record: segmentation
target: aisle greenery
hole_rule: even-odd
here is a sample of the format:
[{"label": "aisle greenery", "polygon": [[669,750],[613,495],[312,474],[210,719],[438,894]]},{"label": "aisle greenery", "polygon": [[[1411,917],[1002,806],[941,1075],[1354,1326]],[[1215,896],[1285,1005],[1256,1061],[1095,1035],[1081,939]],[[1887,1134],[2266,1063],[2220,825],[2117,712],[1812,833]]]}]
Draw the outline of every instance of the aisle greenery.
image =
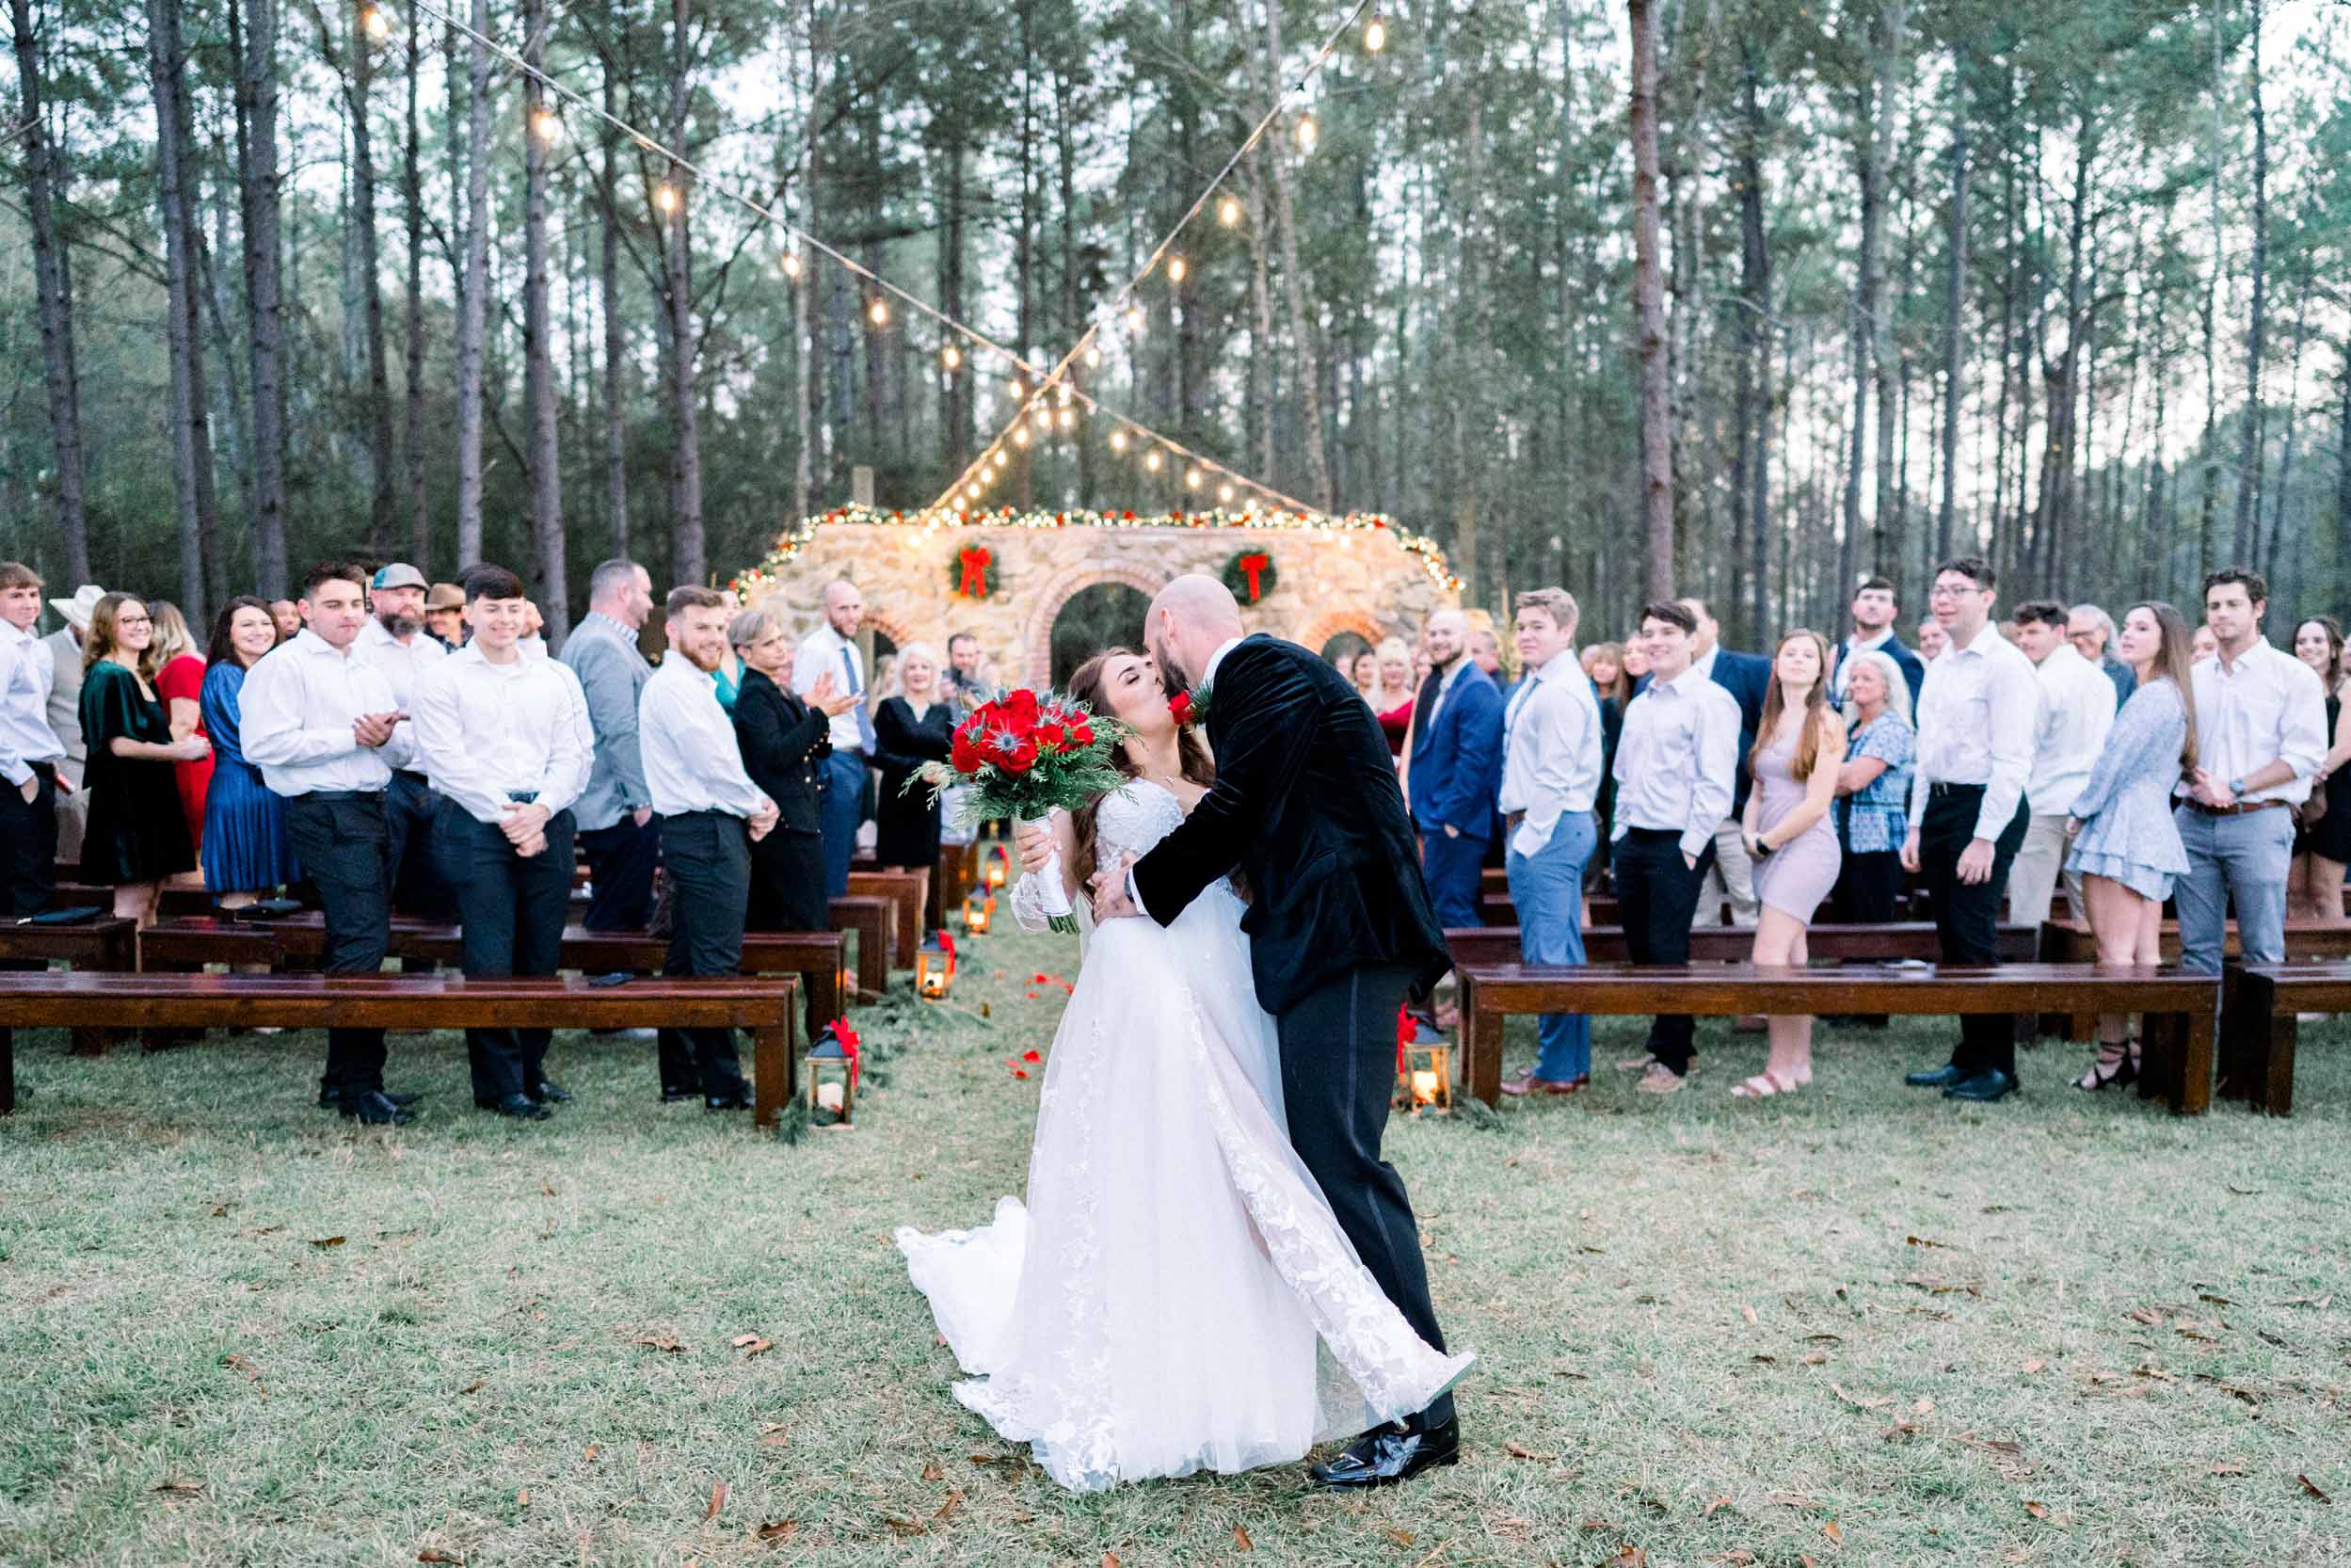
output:
[{"label": "aisle greenery", "polygon": [[[1067,1496],[950,1397],[951,1364],[888,1240],[893,1226],[973,1224],[1020,1183],[1041,1076],[1020,1054],[1048,1046],[1070,950],[1017,936],[981,941],[949,1009],[903,1002],[860,1016],[891,1062],[849,1130],[814,1130],[790,1147],[693,1106],[659,1107],[649,1050],[565,1034],[552,1062],[579,1099],[548,1125],[514,1128],[471,1111],[456,1036],[395,1038],[399,1080],[432,1096],[416,1127],[363,1133],[312,1108],[316,1039],[233,1037],[168,1053],[73,1060],[49,1032],[19,1041],[26,1104],[0,1128],[0,1564],[1388,1564],[2315,1563],[2351,1560],[2351,1242],[2343,1221],[2351,1085],[2340,1026],[2311,1030],[2297,1115],[2276,1123],[2227,1107],[2199,1123],[2061,1087],[2081,1053],[2051,1044],[2027,1059],[2023,1102],[1968,1111],[1900,1088],[1896,1070],[1937,1053],[1941,1025],[1828,1034],[1815,1093],[1760,1108],[1727,1098],[1762,1047],[1706,1025],[1693,1091],[1657,1104],[1613,1077],[1585,1100],[1506,1109],[1498,1131],[1431,1119],[1398,1124],[1389,1142],[1420,1211],[1446,1324],[1485,1358],[1463,1394],[1468,1462],[1427,1483],[1360,1500],[1308,1494],[1296,1468]],[[1606,1027],[1604,1060],[1633,1038]]]}]

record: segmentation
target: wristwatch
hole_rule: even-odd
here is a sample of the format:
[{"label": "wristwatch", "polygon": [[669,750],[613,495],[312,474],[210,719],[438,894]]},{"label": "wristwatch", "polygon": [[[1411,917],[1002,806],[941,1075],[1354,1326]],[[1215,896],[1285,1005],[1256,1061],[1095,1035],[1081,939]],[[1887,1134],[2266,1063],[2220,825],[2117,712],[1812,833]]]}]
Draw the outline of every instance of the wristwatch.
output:
[{"label": "wristwatch", "polygon": [[2232,798],[2243,796],[2245,790],[2245,782],[2241,776],[2228,779],[2228,787]]}]

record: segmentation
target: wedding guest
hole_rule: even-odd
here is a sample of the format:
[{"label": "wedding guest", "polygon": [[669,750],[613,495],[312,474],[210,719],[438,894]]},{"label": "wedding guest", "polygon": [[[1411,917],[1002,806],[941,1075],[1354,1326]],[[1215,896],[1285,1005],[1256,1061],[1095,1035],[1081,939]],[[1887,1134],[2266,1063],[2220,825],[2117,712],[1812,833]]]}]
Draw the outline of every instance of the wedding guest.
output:
[{"label": "wedding guest", "polygon": [[525,600],[524,604],[522,635],[518,639],[517,648],[525,657],[547,658],[550,651],[544,638],[544,617],[536,602]]},{"label": "wedding guest", "polygon": [[2190,868],[2173,888],[2184,968],[2219,973],[2230,907],[2233,905],[2245,963],[2283,962],[2283,926],[2293,836],[2292,808],[2306,800],[2328,748],[2323,686],[2310,666],[2269,645],[2260,632],[2269,590],[2261,575],[2233,566],[2208,574],[2203,584],[2205,625],[2215,640],[2215,656],[2194,664],[2191,679],[2199,763],[2175,789],[2175,821]]},{"label": "wedding guest", "polygon": [[1494,804],[1501,768],[1502,703],[1492,680],[1469,654],[1466,618],[1458,611],[1439,611],[1428,618],[1425,633],[1433,669],[1416,702],[1409,774],[1409,796],[1414,823],[1421,837],[1424,872],[1439,923],[1449,928],[1479,925],[1483,853],[1493,828]]},{"label": "wedding guest", "polygon": [[[2152,600],[2128,610],[2119,645],[2134,674],[2134,687],[2068,816],[2069,869],[2083,875],[2090,926],[2103,965],[2159,965],[2163,906],[2189,864],[2168,803],[2176,779],[2197,768],[2198,739],[2188,699],[2190,638],[2185,621],[2170,604]],[[2129,1035],[2129,1014],[2108,1014],[2099,1017],[2100,1055],[2075,1087],[2092,1092],[2136,1080],[2140,1063],[2138,1042]]]},{"label": "wedding guest", "polygon": [[[141,665],[164,703],[174,741],[200,734],[211,740],[202,724],[200,696],[206,664],[181,611],[168,601],[156,600],[148,605],[154,631]],[[174,774],[191,845],[200,860],[206,798],[215,765],[210,751],[202,759],[175,763]]]},{"label": "wedding guest", "polygon": [[1857,652],[1882,651],[1896,666],[1909,690],[1910,702],[1914,704],[1925,676],[1925,664],[1898,640],[1894,629],[1899,610],[1894,584],[1882,576],[1864,577],[1856,590],[1849,608],[1854,630],[1836,645],[1831,664],[1831,702],[1841,710],[1847,699],[1847,674],[1848,663]]},{"label": "wedding guest", "polygon": [[[1598,840],[1593,809],[1604,764],[1599,706],[1574,649],[1579,610],[1573,597],[1559,587],[1522,592],[1517,599],[1516,648],[1526,673],[1504,712],[1504,766],[1498,798],[1507,842],[1507,873],[1512,902],[1519,914],[1523,961],[1532,965],[1583,964],[1581,916],[1585,870]],[[1544,1015],[1539,1022],[1540,1053],[1536,1062],[1502,1089],[1510,1095],[1569,1095],[1590,1084],[1591,1020],[1579,1015]]]},{"label": "wedding guest", "polygon": [[745,671],[732,719],[746,776],[778,808],[778,826],[751,845],[747,927],[755,930],[824,931],[829,924],[821,812],[821,775],[830,748],[830,721],[858,699],[837,689],[829,670],[819,677],[806,701],[791,689],[796,651],[778,618],[764,610],[747,610],[732,617],[727,633]]},{"label": "wedding guest", "polygon": [[[1986,967],[1999,963],[1998,913],[2011,865],[2027,829],[2031,810],[2026,798],[2039,700],[2033,664],[1991,623],[1997,580],[1988,561],[1963,555],[1937,568],[1929,600],[1949,644],[1929,664],[1918,712],[1918,776],[1913,787],[1902,862],[1905,870],[1923,873],[1934,916],[1943,963]],[[1911,1086],[1942,1088],[1946,1097],[1991,1104],[2016,1091],[2015,1025],[2011,1017],[1988,1015],[1962,1017],[1959,1043],[1946,1066],[1908,1074]]]},{"label": "wedding guest", "polygon": [[[1467,644],[1470,659],[1496,684],[1497,690],[1510,683],[1498,635],[1492,626],[1473,619]],[[1477,617],[1486,617],[1486,612],[1475,612]]]},{"label": "wedding guest", "polygon": [[142,668],[154,629],[145,602],[127,594],[110,593],[94,605],[85,645],[79,719],[89,753],[85,780],[91,801],[80,864],[84,880],[114,888],[113,912],[144,926],[152,920],[162,881],[196,867],[172,765],[209,755],[209,743],[200,735],[174,738],[168,714]]},{"label": "wedding guest", "polygon": [[1854,655],[1849,667],[1845,710],[1848,734],[1835,789],[1842,801],[1839,827],[1841,863],[1834,901],[1840,919],[1856,923],[1887,923],[1895,920],[1902,884],[1901,847],[1907,833],[1915,746],[1909,688],[1891,658],[1879,650]]},{"label": "wedding guest", "polygon": [[300,878],[287,825],[285,802],[266,786],[260,769],[245,755],[241,738],[241,695],[249,669],[277,646],[275,621],[264,600],[239,595],[225,605],[213,629],[200,696],[204,730],[213,744],[216,764],[207,792],[200,856],[205,882],[220,908],[241,908]]},{"label": "wedding guest", "polygon": [[2196,663],[2200,664],[2218,656],[2220,645],[2217,636],[2209,625],[2199,624],[2192,632],[2191,653]]},{"label": "wedding guest", "polygon": [[[715,590],[689,584],[672,589],[664,604],[669,650],[640,696],[638,728],[641,759],[661,828],[664,862],[677,893],[665,974],[732,976],[740,971],[745,910],[750,893],[750,847],[776,826],[779,808],[746,776],[731,720],[717,701],[715,676],[725,650],[730,600]],[[701,1095],[708,1111],[744,1109],[752,1105],[732,1029],[663,1030],[660,1036],[662,1098],[667,1103]]]},{"label": "wedding guest", "polygon": [[1729,903],[1734,926],[1753,928],[1760,915],[1752,882],[1752,869],[1742,840],[1743,811],[1751,788],[1751,756],[1773,663],[1760,655],[1726,650],[1720,647],[1719,626],[1703,600],[1687,596],[1679,600],[1697,620],[1692,662],[1699,672],[1731,693],[1741,712],[1742,726],[1737,748],[1734,795],[1729,813],[1717,829],[1716,855],[1703,885],[1693,919],[1702,925],[1717,924],[1720,904]]},{"label": "wedding guest", "polygon": [[[2025,837],[2011,863],[2006,890],[2008,921],[2037,928],[2048,918],[2065,857],[2068,811],[2104,744],[2116,712],[2113,683],[2069,643],[2067,611],[2055,601],[2030,601],[2017,606],[2018,647],[2034,664],[2039,705],[2026,789],[2029,820]],[[2064,884],[2073,919],[2086,920],[2079,876],[2068,875]]]},{"label": "wedding guest", "polygon": [[2325,720],[2330,745],[2314,777],[2311,797],[2298,809],[2295,856],[2289,889],[2289,916],[2333,925],[2346,924],[2343,895],[2346,862],[2351,862],[2351,775],[2344,771],[2351,759],[2351,722],[2346,722],[2342,696],[2345,680],[2343,632],[2333,616],[2322,616],[2304,620],[2295,631],[2295,653],[2318,675],[2326,696]]},{"label": "wedding guest", "polygon": [[[1651,678],[1628,707],[1614,765],[1618,792],[1613,859],[1622,921],[1630,956],[1636,964],[1681,965],[1687,962],[1692,918],[1717,843],[1717,830],[1731,808],[1742,721],[1737,700],[1693,664],[1698,621],[1685,603],[1667,600],[1645,607],[1640,630]],[[1683,1087],[1694,1056],[1694,1023],[1687,1016],[1659,1016],[1653,1020],[1646,1054],[1619,1064],[1641,1071],[1640,1091],[1671,1095]]]},{"label": "wedding guest", "polygon": [[[1607,868],[1615,802],[1614,760],[1620,741],[1624,712],[1633,694],[1631,679],[1626,671],[1626,650],[1623,644],[1602,643],[1586,648],[1581,656],[1581,666],[1593,684],[1600,717],[1603,752],[1602,772],[1594,806],[1598,840],[1590,872],[1603,874]],[[1588,874],[1588,884],[1597,880],[1596,874]]]},{"label": "wedding guest", "polygon": [[57,839],[56,797],[64,746],[48,723],[47,710],[54,673],[50,648],[31,632],[40,613],[42,579],[23,562],[0,562],[0,780],[6,787],[0,789],[0,920],[24,919],[46,910],[53,889]]},{"label": "wedding guest", "polygon": [[463,619],[465,599],[463,589],[456,583],[437,583],[431,586],[424,600],[423,617],[426,632],[448,651],[456,651],[465,641]]},{"label": "wedding guest", "polygon": [[[580,681],[569,666],[522,650],[526,599],[520,578],[498,565],[480,565],[464,573],[471,640],[418,679],[411,719],[417,757],[435,782],[439,804],[433,844],[457,904],[462,930],[462,969],[468,979],[556,974],[575,864],[573,806],[589,778],[595,743]],[[552,1033],[547,1028],[467,1030],[474,1104],[510,1119],[541,1120],[569,1096],[543,1069]]]},{"label": "wedding guest", "polygon": [[2116,689],[2118,707],[2128,698],[2135,682],[2128,664],[2116,657],[2111,647],[2117,635],[2111,616],[2098,605],[2087,602],[2073,605],[2068,613],[2067,637],[2079,654],[2104,673]]},{"label": "wedding guest", "polygon": [[1379,662],[1376,650],[1366,645],[1344,662],[1350,680],[1365,702],[1376,705],[1375,696],[1379,683]]},{"label": "wedding guest", "polygon": [[587,930],[643,930],[650,919],[660,841],[639,751],[638,707],[640,695],[653,670],[639,648],[639,634],[652,609],[649,576],[643,567],[624,557],[600,562],[589,578],[590,609],[566,641],[559,656],[581,684],[595,740],[590,779],[574,808],[576,837],[589,868],[589,896],[582,923]]},{"label": "wedding guest", "polygon": [[858,832],[864,819],[868,766],[875,748],[874,727],[863,702],[868,684],[856,638],[864,617],[864,602],[856,584],[837,579],[824,589],[824,623],[802,640],[795,654],[792,678],[794,690],[805,698],[811,696],[817,680],[831,673],[840,690],[860,699],[830,721],[831,753],[820,776],[824,792],[822,808],[827,898],[843,896]]},{"label": "wedding guest", "polygon": [[269,601],[269,607],[280,643],[293,640],[303,629],[304,623],[296,600],[279,597]]},{"label": "wedding guest", "polygon": [[[1757,966],[1804,966],[1808,961],[1806,932],[1815,913],[1837,884],[1842,857],[1831,814],[1846,744],[1846,728],[1826,701],[1829,643],[1816,632],[1799,630],[1783,635],[1774,655],[1773,671],[1750,763],[1759,786],[1744,808],[1742,831],[1754,872],[1761,911],[1750,960]],[[1813,1017],[1773,1015],[1767,1021],[1770,1046],[1765,1069],[1731,1091],[1737,1097],[1761,1098],[1789,1094],[1811,1083]],[[1874,648],[1861,657],[1889,658]]]},{"label": "wedding guest", "polygon": [[1645,643],[1637,635],[1623,644],[1623,671],[1635,693],[1651,672]]},{"label": "wedding guest", "polygon": [[1917,632],[1919,655],[1923,664],[1929,664],[1942,654],[1948,645],[1948,635],[1940,622],[1931,616],[1920,622]]},{"label": "wedding guest", "polygon": [[999,684],[986,662],[983,646],[976,635],[967,631],[952,634],[948,640],[949,667],[944,676],[948,698],[960,712],[968,712],[994,696]]},{"label": "wedding guest", "polygon": [[1411,724],[1415,695],[1413,650],[1402,639],[1392,637],[1383,640],[1373,651],[1377,661],[1378,685],[1369,698],[1393,758],[1402,759],[1404,742]]},{"label": "wedding guest", "polygon": [[[389,946],[390,844],[383,797],[394,769],[411,762],[412,734],[382,673],[352,653],[367,613],[364,571],[349,563],[322,563],[306,573],[300,608],[306,629],[256,662],[247,672],[240,695],[241,738],[245,758],[260,765],[267,787],[284,799],[291,846],[323,903],[328,942],[324,968],[328,974],[371,975],[379,972]],[[411,1121],[415,1096],[387,1091],[382,1029],[330,1028],[319,1103],[372,1126]]]},{"label": "wedding guest", "polygon": [[940,805],[927,785],[904,788],[923,763],[947,761],[952,749],[955,714],[940,695],[936,657],[928,645],[914,642],[899,652],[898,673],[902,692],[882,701],[874,715],[879,787],[875,815],[877,824],[876,861],[879,866],[929,870],[935,877],[939,864],[941,824]]},{"label": "wedding guest", "polygon": [[97,585],[85,584],[69,599],[50,599],[49,605],[59,614],[64,625],[40,640],[49,652],[52,677],[47,706],[48,727],[65,750],[57,768],[57,792],[56,864],[75,864],[79,860],[88,806],[85,770],[88,751],[79,723],[79,699],[84,669],[83,647],[93,607],[105,591]]},{"label": "wedding guest", "polygon": [[[413,565],[394,561],[376,570],[368,585],[370,614],[352,646],[352,657],[382,675],[401,713],[411,713],[421,680],[451,655],[448,648],[423,629],[427,581]],[[438,920],[453,919],[456,908],[454,889],[432,841],[440,807],[420,754],[411,743],[404,749],[416,762],[396,768],[383,798],[389,841],[389,872],[394,906],[403,913]]]}]

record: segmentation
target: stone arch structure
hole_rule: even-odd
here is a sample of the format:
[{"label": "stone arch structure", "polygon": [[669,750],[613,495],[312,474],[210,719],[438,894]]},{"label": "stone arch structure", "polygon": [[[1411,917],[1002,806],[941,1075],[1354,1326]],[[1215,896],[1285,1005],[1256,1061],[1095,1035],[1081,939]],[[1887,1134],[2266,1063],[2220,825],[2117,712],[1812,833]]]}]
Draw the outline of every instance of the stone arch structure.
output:
[{"label": "stone arch structure", "polygon": [[[1219,573],[1243,549],[1273,556],[1277,582],[1259,602],[1242,605],[1245,625],[1319,648],[1338,630],[1352,630],[1375,643],[1390,634],[1411,635],[1433,610],[1459,606],[1441,566],[1404,547],[1391,530],[1307,527],[1164,526],[1088,521],[1056,525],[1052,520],[962,527],[870,520],[824,521],[759,585],[760,602],[780,614],[796,637],[821,622],[823,587],[837,576],[858,583],[871,623],[900,645],[917,639],[942,645],[952,632],[978,635],[1000,680],[1009,684],[1041,683],[1049,678],[1050,632],[1055,617],[1077,591],[1101,582],[1122,583],[1150,596],[1176,574]],[[958,552],[974,547],[989,550],[1000,586],[985,600],[956,595]]]}]

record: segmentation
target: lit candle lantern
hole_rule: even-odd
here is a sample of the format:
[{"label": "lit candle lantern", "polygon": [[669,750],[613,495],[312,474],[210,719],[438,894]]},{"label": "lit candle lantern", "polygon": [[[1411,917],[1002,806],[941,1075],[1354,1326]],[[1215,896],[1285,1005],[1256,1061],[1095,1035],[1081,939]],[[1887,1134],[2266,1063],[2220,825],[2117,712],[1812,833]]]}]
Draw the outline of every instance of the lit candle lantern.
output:
[{"label": "lit candle lantern", "polygon": [[955,971],[955,953],[952,936],[944,931],[933,933],[916,954],[916,980],[918,994],[929,1000],[945,999],[951,992]]},{"label": "lit candle lantern", "polygon": [[976,896],[967,903],[964,913],[965,923],[968,934],[975,936],[986,934],[992,915],[993,900],[984,900]]},{"label": "lit candle lantern", "polygon": [[1447,1112],[1451,1110],[1451,1047],[1443,1035],[1424,1027],[1406,1011],[1399,1009],[1396,1087],[1393,1103],[1418,1115],[1424,1112]]},{"label": "lit candle lantern", "polygon": [[812,1126],[850,1126],[859,1074],[859,1038],[843,1017],[824,1028],[810,1047],[805,1060],[808,1110]]},{"label": "lit candle lantern", "polygon": [[1001,847],[998,847],[991,851],[985,869],[985,884],[990,888],[1000,888],[1006,885],[1008,878],[1008,860]]}]

